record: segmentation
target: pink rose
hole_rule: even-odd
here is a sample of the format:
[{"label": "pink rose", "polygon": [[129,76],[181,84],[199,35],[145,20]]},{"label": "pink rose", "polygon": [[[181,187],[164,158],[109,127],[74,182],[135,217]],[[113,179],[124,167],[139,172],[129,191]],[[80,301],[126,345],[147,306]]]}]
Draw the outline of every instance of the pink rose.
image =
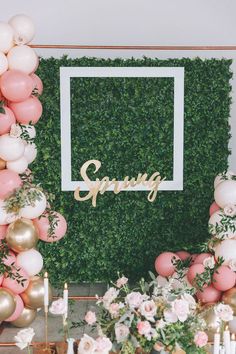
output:
[{"label": "pink rose", "polygon": [[148,320],[154,322],[154,316],[156,315],[157,307],[154,301],[152,300],[148,300],[150,301],[145,301],[141,304],[140,309],[141,315],[145,317]]},{"label": "pink rose", "polygon": [[127,278],[123,276],[117,280],[116,286],[119,288],[123,287],[128,281],[128,278]]},{"label": "pink rose", "polygon": [[139,292],[132,292],[126,296],[126,302],[129,306],[129,307],[133,309],[136,308],[140,307],[141,304],[145,298],[146,297]]},{"label": "pink rose", "polygon": [[53,314],[54,315],[64,315],[67,311],[67,307],[65,302],[63,298],[59,298],[58,300],[52,302],[52,303],[49,309],[49,312]]},{"label": "pink rose", "polygon": [[194,338],[194,342],[198,348],[199,346],[200,348],[205,346],[208,342],[208,337],[206,333],[202,331],[198,331],[195,335]]},{"label": "pink rose", "polygon": [[147,321],[139,321],[137,325],[138,334],[143,335],[149,340],[150,340],[155,336],[156,332],[151,326],[149,322]]},{"label": "pink rose", "polygon": [[104,295],[102,299],[104,307],[107,309],[109,309],[110,304],[116,299],[119,293],[119,290],[118,290],[113,287],[112,287],[107,290],[107,291]]},{"label": "pink rose", "polygon": [[226,305],[221,303],[216,306],[215,306],[214,310],[216,315],[223,321],[227,322],[233,320],[233,312],[232,308],[228,305]]},{"label": "pink rose", "polygon": [[126,340],[129,334],[129,329],[126,325],[119,323],[118,322],[115,326],[115,334],[117,342],[120,343]]},{"label": "pink rose", "polygon": [[225,206],[224,209],[224,213],[226,216],[233,217],[236,215],[236,206],[232,204],[229,204]]},{"label": "pink rose", "polygon": [[113,318],[115,318],[119,316],[119,311],[120,307],[118,303],[112,303],[109,308],[109,312]]},{"label": "pink rose", "polygon": [[95,312],[92,311],[88,311],[85,316],[85,318],[84,318],[86,322],[90,325],[92,325],[96,322],[97,318],[96,320],[96,316]]},{"label": "pink rose", "polygon": [[172,308],[172,312],[175,313],[179,321],[183,322],[186,321],[187,318],[190,312],[189,305],[188,301],[187,301],[183,299],[175,299],[171,304]]},{"label": "pink rose", "polygon": [[98,337],[96,340],[96,349],[95,353],[99,354],[103,353],[107,353],[108,354],[112,348],[112,343],[108,337],[102,336],[103,337]]}]

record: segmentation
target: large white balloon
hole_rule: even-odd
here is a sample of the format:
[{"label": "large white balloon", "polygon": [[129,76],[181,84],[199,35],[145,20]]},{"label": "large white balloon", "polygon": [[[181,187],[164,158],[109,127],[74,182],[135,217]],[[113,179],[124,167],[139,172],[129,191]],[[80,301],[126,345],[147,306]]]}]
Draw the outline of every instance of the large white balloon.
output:
[{"label": "large white balloon", "polygon": [[0,201],[0,225],[6,225],[11,223],[15,221],[18,217],[16,214],[12,213],[7,213],[5,207],[6,206],[5,201],[1,200]]},{"label": "large white balloon", "polygon": [[4,53],[8,53],[8,52],[13,46],[14,45],[13,40],[14,32],[12,28],[9,24],[2,22],[0,22],[0,51]]},{"label": "large white balloon", "polygon": [[16,138],[17,137],[12,137],[8,134],[3,134],[5,135],[0,136],[0,158],[6,161],[13,161],[18,159],[23,156],[25,148],[23,141],[20,137]]},{"label": "large white balloon", "polygon": [[31,194],[34,190],[35,191],[38,193],[40,193],[40,200],[36,200],[35,202],[30,205],[28,205],[21,209],[20,212],[21,217],[30,219],[34,219],[42,215],[46,208],[46,205],[47,203],[45,195],[40,191],[36,189],[33,188],[30,190]]},{"label": "large white balloon", "polygon": [[236,334],[236,316],[233,316],[233,320],[229,321],[229,328],[230,332]]},{"label": "large white balloon", "polygon": [[11,18],[9,21],[10,26],[14,29],[14,41],[17,45],[22,44],[26,44],[30,42],[33,38],[35,34],[35,27],[33,22],[31,18],[23,14],[18,14]]},{"label": "large white balloon", "polygon": [[43,258],[42,256],[38,251],[34,249],[30,249],[30,250],[22,252],[19,253],[16,258],[16,262],[17,266],[22,267],[26,272],[29,276],[33,276],[37,274],[42,270],[43,264]]},{"label": "large white balloon", "polygon": [[35,159],[37,155],[37,149],[35,144],[33,143],[29,144],[29,143],[25,145],[24,157],[25,157],[28,163],[28,164],[32,163]]},{"label": "large white balloon", "polygon": [[1,75],[5,72],[7,71],[8,67],[8,61],[4,53],[2,52],[0,52],[0,75]]},{"label": "large white balloon", "polygon": [[20,174],[24,173],[28,167],[28,162],[25,156],[23,156],[18,159],[13,161],[8,161],[7,163],[7,167],[8,169],[17,173]]},{"label": "large white balloon", "polygon": [[223,257],[224,261],[223,265],[228,265],[230,261],[230,260],[234,260],[236,257],[236,240],[230,239],[229,240],[225,240],[223,241],[216,247],[215,252],[215,258]]},{"label": "large white balloon", "polygon": [[226,180],[218,184],[218,185],[215,190],[214,195],[215,202],[222,208],[224,208],[226,205],[231,204],[236,205],[236,180]]},{"label": "large white balloon", "polygon": [[12,48],[9,52],[7,56],[9,67],[9,69],[14,70],[19,70],[27,74],[30,74],[36,70],[38,65],[38,57],[33,49],[28,46],[24,45],[19,45],[21,46],[16,46]]},{"label": "large white balloon", "polygon": [[[222,210],[219,210],[214,213],[211,216],[209,220],[208,224],[211,228],[210,232],[212,235],[216,235],[220,237],[229,238],[235,237],[236,235],[236,220],[232,219],[231,217],[227,217]],[[234,232],[233,227],[229,228],[230,227],[225,228],[226,225],[229,225],[229,222],[231,226],[235,226],[235,230]]]}]

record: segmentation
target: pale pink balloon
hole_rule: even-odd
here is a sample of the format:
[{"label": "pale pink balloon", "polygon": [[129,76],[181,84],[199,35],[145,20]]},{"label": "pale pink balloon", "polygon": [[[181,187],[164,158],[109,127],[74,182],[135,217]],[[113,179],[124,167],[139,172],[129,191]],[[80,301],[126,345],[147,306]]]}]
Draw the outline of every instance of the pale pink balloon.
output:
[{"label": "pale pink balloon", "polygon": [[2,284],[4,277],[3,275],[0,275],[0,286]]},{"label": "pale pink balloon", "polygon": [[28,75],[20,71],[16,70],[9,70],[2,75],[0,81],[0,87],[3,95],[10,101],[16,102],[20,102],[25,100],[31,95],[34,85],[32,78]]},{"label": "pale pink balloon", "polygon": [[193,264],[203,264],[204,260],[207,258],[212,257],[212,254],[208,253],[202,253],[198,255],[195,259]]},{"label": "pale pink balloon", "polygon": [[19,318],[19,317],[23,311],[24,307],[24,304],[22,298],[21,299],[20,295],[15,295],[16,304],[16,308],[14,312],[8,319],[4,320],[5,321],[9,322],[14,321],[18,318]]},{"label": "pale pink balloon", "polygon": [[220,208],[216,202],[214,201],[211,205],[209,210],[209,214],[210,216],[220,209]]},{"label": "pale pink balloon", "polygon": [[42,105],[40,101],[39,101],[37,97],[32,96],[30,97],[24,101],[16,103],[12,102],[9,105],[10,109],[11,108],[15,115],[17,121],[22,124],[28,124],[31,122],[34,124],[36,124],[40,118],[42,114]]},{"label": "pale pink balloon", "polygon": [[[3,281],[2,286],[11,290],[13,293],[18,294],[22,293],[28,287],[29,283],[29,277],[27,273],[21,268],[18,273],[19,273],[22,278],[19,280],[25,280],[24,282],[20,283],[16,282],[18,281],[14,279],[12,279],[9,277],[5,277]],[[12,269],[13,274],[16,273],[16,270]]]},{"label": "pale pink balloon", "polygon": [[33,220],[34,224],[37,228],[39,232],[39,238],[44,241],[47,242],[54,242],[60,240],[65,234],[67,230],[67,224],[65,218],[59,213],[55,212],[57,218],[55,219],[56,223],[54,231],[53,237],[49,237],[49,230],[50,226],[49,222],[48,217],[47,215],[41,217]]},{"label": "pale pink balloon", "polygon": [[7,257],[3,259],[3,263],[8,266],[10,266],[14,264],[12,263],[16,263],[16,257],[14,253],[12,252],[14,251],[9,251],[9,253]]},{"label": "pale pink balloon", "polygon": [[205,269],[203,265],[201,264],[193,264],[188,270],[187,274],[187,278],[190,283],[193,284],[195,278],[197,274],[199,274],[203,273]]},{"label": "pale pink balloon", "polygon": [[155,268],[158,274],[164,277],[167,277],[173,275],[175,271],[175,266],[174,268],[173,261],[176,260],[180,260],[180,259],[175,253],[169,252],[166,252],[162,253],[156,258],[155,263]]},{"label": "pale pink balloon", "polygon": [[219,301],[221,297],[222,293],[222,292],[216,289],[211,285],[207,286],[209,287],[205,287],[202,291],[199,290],[196,294],[198,300],[204,304],[207,303],[215,303]]},{"label": "pale pink balloon", "polygon": [[0,240],[4,239],[6,234],[7,229],[7,225],[0,225]]},{"label": "pale pink balloon", "polygon": [[5,113],[0,113],[0,135],[6,134],[10,132],[11,126],[12,124],[16,123],[16,120],[14,114],[11,109],[7,108],[9,107],[4,106]]},{"label": "pale pink balloon", "polygon": [[226,291],[234,287],[236,280],[236,273],[226,266],[220,266],[214,274],[213,277],[213,281],[212,285],[218,290],[222,291]]},{"label": "pale pink balloon", "polygon": [[0,199],[4,199],[11,195],[15,190],[21,186],[22,182],[22,181],[18,174],[14,172],[7,169],[5,169],[0,171]]},{"label": "pale pink balloon", "polygon": [[182,250],[184,251],[180,251],[176,252],[176,256],[177,254],[181,260],[185,260],[190,257],[190,253],[186,251]]},{"label": "pale pink balloon", "polygon": [[32,78],[34,84],[34,88],[37,92],[38,95],[41,95],[43,91],[43,85],[42,81],[39,76],[34,73],[29,76]]}]

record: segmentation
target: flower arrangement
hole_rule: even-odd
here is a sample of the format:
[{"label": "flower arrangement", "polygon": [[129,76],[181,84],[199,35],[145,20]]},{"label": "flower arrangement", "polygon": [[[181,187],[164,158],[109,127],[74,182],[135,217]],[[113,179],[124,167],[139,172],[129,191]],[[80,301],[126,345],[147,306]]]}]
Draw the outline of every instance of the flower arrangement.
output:
[{"label": "flower arrangement", "polygon": [[116,283],[112,283],[102,298],[97,298],[98,312],[88,311],[83,322],[72,324],[76,326],[87,324],[98,331],[99,337],[96,341],[87,335],[83,337],[80,343],[78,353],[85,354],[100,353],[96,343],[101,341],[107,343],[107,347],[101,351],[104,354],[109,353],[109,345],[111,342],[113,351],[128,354],[133,354],[138,347],[143,353],[149,353],[152,349],[159,350],[166,350],[171,353],[175,353],[180,349],[181,353],[196,354],[206,353],[205,347],[207,344],[208,339],[207,335],[204,331],[206,325],[204,320],[199,316],[197,316],[198,306],[192,294],[193,289],[185,286],[184,282],[179,282],[183,286],[176,288],[174,279],[172,278],[163,280],[150,273],[152,280],[148,283],[142,279],[137,288],[131,288],[128,284],[128,279],[124,277],[119,278]]}]

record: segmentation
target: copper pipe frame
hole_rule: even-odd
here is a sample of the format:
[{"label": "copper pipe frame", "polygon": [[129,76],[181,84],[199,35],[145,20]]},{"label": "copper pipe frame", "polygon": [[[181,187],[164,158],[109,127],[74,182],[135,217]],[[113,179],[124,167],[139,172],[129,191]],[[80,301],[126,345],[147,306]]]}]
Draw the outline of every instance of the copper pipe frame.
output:
[{"label": "copper pipe frame", "polygon": [[[98,300],[97,297],[93,296],[69,296],[68,298],[69,300],[84,301],[91,301]],[[59,299],[59,296],[53,296],[53,299]]]},{"label": "copper pipe frame", "polygon": [[59,44],[33,44],[29,45],[33,48],[54,49],[69,49],[92,50],[143,50],[166,51],[236,51],[236,45],[226,46],[222,45],[212,46],[209,45],[205,46],[171,46],[141,45],[81,45]]}]

